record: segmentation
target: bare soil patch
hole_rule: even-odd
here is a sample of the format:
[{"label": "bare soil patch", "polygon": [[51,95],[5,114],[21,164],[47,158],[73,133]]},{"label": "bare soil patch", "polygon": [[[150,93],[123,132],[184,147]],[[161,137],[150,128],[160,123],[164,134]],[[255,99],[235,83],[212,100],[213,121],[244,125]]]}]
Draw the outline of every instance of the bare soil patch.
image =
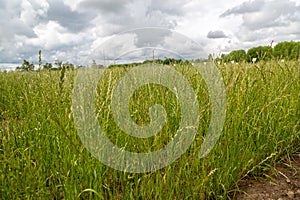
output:
[{"label": "bare soil patch", "polygon": [[234,199],[241,200],[292,200],[290,199],[296,200],[300,200],[300,152],[292,155],[282,163],[278,164],[275,168],[267,173],[265,177],[253,178],[247,178],[239,182],[239,188],[240,192],[235,195]]}]

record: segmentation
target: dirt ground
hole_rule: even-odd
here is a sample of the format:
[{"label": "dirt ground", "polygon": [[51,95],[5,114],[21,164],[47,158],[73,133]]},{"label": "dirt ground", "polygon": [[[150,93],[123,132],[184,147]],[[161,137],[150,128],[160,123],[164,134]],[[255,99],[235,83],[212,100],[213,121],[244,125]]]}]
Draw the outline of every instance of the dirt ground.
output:
[{"label": "dirt ground", "polygon": [[241,200],[292,200],[290,199],[296,200],[300,200],[300,153],[290,155],[290,159],[285,160],[283,163],[277,165],[274,170],[267,173],[266,177],[262,178],[263,177],[257,178],[250,178],[243,180],[239,183],[239,188],[240,192],[234,197],[234,199]]}]

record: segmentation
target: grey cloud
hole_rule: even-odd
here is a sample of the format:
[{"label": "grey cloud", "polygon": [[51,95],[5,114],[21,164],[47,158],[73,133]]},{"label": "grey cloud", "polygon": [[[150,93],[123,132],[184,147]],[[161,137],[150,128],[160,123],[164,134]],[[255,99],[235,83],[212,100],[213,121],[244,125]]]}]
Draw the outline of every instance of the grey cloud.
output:
[{"label": "grey cloud", "polygon": [[0,0],[0,8],[2,8],[6,7],[6,2],[8,1],[4,0]]},{"label": "grey cloud", "polygon": [[286,0],[287,1],[277,0],[268,1],[266,0],[255,0],[253,1],[249,1],[242,4],[238,6],[232,8],[223,13],[220,17],[225,17],[229,15],[241,15],[243,22],[241,30],[246,30],[238,34],[244,34],[248,35],[247,31],[252,33],[253,35],[253,31],[262,29],[273,28],[278,27],[284,29],[284,31],[288,30],[292,27],[300,27],[300,6],[296,6],[296,4],[294,1]]},{"label": "grey cloud", "polygon": [[0,40],[11,40],[15,34],[25,35],[31,37],[35,35],[31,27],[24,23],[25,22],[20,19],[19,13],[21,12],[21,9],[16,6],[16,2],[15,4],[14,1],[10,2],[6,2],[0,1],[1,6],[0,9],[0,22],[2,27],[0,30],[1,37]]},{"label": "grey cloud", "polygon": [[157,11],[157,10],[162,12],[165,13],[172,15],[177,15],[181,16],[185,14],[183,8],[183,6],[189,1],[187,0],[178,1],[170,0],[163,0],[165,1],[157,0],[152,0],[150,6],[148,7],[148,11],[150,12]]},{"label": "grey cloud", "polygon": [[166,37],[171,35],[172,33],[171,31],[167,29],[163,29],[157,28],[156,29],[152,28],[144,28],[142,29],[138,29],[135,31],[133,32],[137,35],[136,36],[135,44],[137,48],[144,47],[153,47],[158,46],[163,43]]},{"label": "grey cloud", "polygon": [[226,11],[222,14],[221,13],[220,17],[224,17],[228,16],[232,14],[236,15],[237,14],[242,14],[256,12],[260,11],[261,9],[265,4],[265,0],[254,0],[256,1],[251,1],[245,2],[238,6],[232,8]]},{"label": "grey cloud", "polygon": [[[80,13],[76,11],[73,11],[60,0],[53,0],[48,3],[45,1],[40,1],[40,5],[38,1],[12,0],[8,1],[0,0],[0,23],[3,28],[0,29],[0,63],[6,62],[19,63],[24,59],[30,59],[32,56],[36,62],[36,58],[38,49],[42,49],[44,59],[47,60],[53,53],[61,55],[65,52],[69,52],[71,51],[76,55],[73,49],[75,46],[78,52],[86,43],[90,46],[90,38],[87,38],[81,41],[79,38],[76,42],[64,42],[64,36],[60,34],[67,34],[71,32],[82,34],[91,24],[89,23],[96,15],[92,13]],[[58,27],[58,34],[53,37],[57,37],[57,45],[50,49],[44,46],[50,42],[48,40],[38,28],[42,26],[46,27],[43,32],[49,33],[56,30],[46,30],[50,27],[45,26],[51,21],[55,21],[67,30],[60,31]],[[51,34],[49,34],[49,40],[53,39]],[[69,36],[71,37],[75,36],[75,34]],[[62,57],[61,59],[66,59]]]},{"label": "grey cloud", "polygon": [[187,37],[178,33],[168,29],[156,28],[145,28],[141,29],[137,29],[126,32],[116,35],[109,40],[101,44],[95,48],[92,54],[92,59],[88,60],[95,60],[99,63],[104,64],[110,61],[114,62],[114,59],[121,60],[131,60],[131,61],[135,58],[139,58],[152,59],[154,49],[155,57],[162,59],[166,56],[179,58],[186,59],[198,58],[202,56],[204,51],[203,47],[198,44]]},{"label": "grey cloud", "polygon": [[128,30],[135,28],[144,27],[157,27],[174,28],[177,24],[176,17],[183,14],[182,9],[182,4],[176,3],[176,1],[172,1],[168,0],[163,2],[159,2],[156,0],[146,1],[128,0],[130,1],[120,0],[109,1],[107,0],[101,1],[85,0],[79,4],[78,9],[87,12],[91,11],[98,14],[98,18],[92,23],[101,23],[105,28],[104,32],[104,36],[113,34]]},{"label": "grey cloud", "polygon": [[296,6],[295,2],[289,1],[273,0],[275,1],[269,1],[265,3],[264,7],[262,7],[262,12],[260,12],[256,14],[245,14],[243,18],[244,22],[244,26],[248,27],[251,30],[261,29],[271,27],[286,27],[286,28],[291,24],[295,22],[299,23],[300,6]]},{"label": "grey cloud", "polygon": [[[107,0],[99,1],[85,0],[78,4],[74,10],[65,4],[62,0],[42,1],[47,4],[41,16],[37,11],[39,4],[23,0],[13,0],[9,1],[0,0],[0,21],[4,28],[0,30],[1,37],[0,40],[0,62],[8,61],[19,62],[19,58],[26,59],[32,55],[36,55],[36,49],[46,49],[44,53],[46,59],[56,49],[59,55],[63,55],[59,52],[75,51],[71,48],[77,47],[77,51],[81,51],[84,42],[91,47],[92,40],[124,31],[139,27],[159,27],[172,28],[176,26],[176,20],[172,16],[182,15],[181,6],[173,6],[180,5],[169,0],[165,2],[152,1],[122,0]],[[164,41],[165,35],[157,36],[155,40],[147,41],[145,35],[141,34],[136,37],[136,47],[145,46],[147,42],[151,45],[159,44]],[[81,41],[71,42],[64,42],[65,35],[69,34],[70,32],[80,34],[86,38]],[[46,25],[54,21],[64,28],[52,28]],[[53,43],[53,38],[57,38],[57,44],[48,46]],[[24,21],[22,20],[20,14],[25,11]],[[25,2],[27,7],[22,7]],[[50,35],[52,31],[55,35]],[[49,28],[52,30],[44,30]]]},{"label": "grey cloud", "polygon": [[[194,52],[208,52],[216,46],[222,48],[226,44],[221,44],[217,38],[230,38],[233,42],[224,47],[229,49],[233,47],[241,48],[258,44],[268,44],[270,40],[300,40],[300,7],[291,0],[253,0],[242,3],[220,13],[220,24],[216,22],[214,30],[208,29],[204,34],[211,30],[203,39],[200,27],[183,30],[187,25],[192,26],[203,17],[204,19],[211,14],[215,14],[221,7],[232,3],[224,0],[220,3],[220,7],[214,8],[215,4],[211,2],[204,5],[196,1],[184,0],[180,1],[168,0],[163,1],[155,0],[140,1],[136,0],[81,0],[80,3],[60,0],[42,0],[44,6],[40,6],[39,0],[0,0],[0,21],[1,25],[0,32],[0,62],[15,62],[32,57],[36,61],[37,51],[40,47],[43,51],[43,59],[51,62],[52,57],[71,61],[90,53],[98,43],[102,43],[102,39],[123,31],[144,27],[160,27],[179,30],[187,33],[192,30],[198,41],[203,41],[202,46],[204,50],[198,50],[197,46],[173,36],[168,32],[144,31],[121,38],[124,43],[133,38],[133,42],[129,44],[131,48],[140,48],[150,46],[164,46],[186,57]],[[122,46],[113,46],[112,51],[125,51],[129,49]],[[46,26],[51,22],[57,22],[56,26]],[[225,25],[233,23],[229,28]],[[152,54],[147,51],[144,55]],[[23,17],[20,15],[24,10]]]},{"label": "grey cloud", "polygon": [[[137,0],[85,0],[79,3],[79,7],[83,8],[83,9],[100,11],[104,14],[117,14],[126,13],[126,10],[130,9],[130,4],[134,4],[137,6],[136,9],[140,9],[138,7]],[[187,1],[188,0],[179,1],[167,0],[163,1],[157,0],[151,0],[149,1],[145,1],[141,3],[146,6],[147,6],[147,10],[146,13],[158,11],[172,15],[183,15],[183,6]]]},{"label": "grey cloud", "polygon": [[203,47],[192,40],[186,36],[174,31],[167,29],[153,28],[149,29],[147,28],[136,32],[138,40],[135,44],[138,47],[154,47],[154,49],[160,49],[155,51],[158,57],[163,58],[168,54],[183,59],[188,59],[201,57],[203,54]]},{"label": "grey cloud", "polygon": [[76,11],[72,11],[70,7],[67,6],[60,1],[58,0],[54,0],[56,1],[51,1],[49,2],[50,8],[49,6],[47,21],[51,20],[56,21],[64,27],[66,27],[69,31],[74,32],[80,32],[84,30],[89,27],[90,27],[91,23],[87,23],[92,20],[92,19],[96,17],[96,15],[90,12],[80,13]]},{"label": "grey cloud", "polygon": [[0,23],[2,28],[0,30],[0,47],[1,51],[0,58],[0,62],[18,62],[18,55],[19,47],[21,43],[18,43],[15,39],[15,35],[24,35],[28,37],[34,37],[36,36],[31,26],[27,25],[25,22],[20,19],[21,8],[20,7],[20,1],[13,0],[11,1],[0,1],[1,6],[0,9]]},{"label": "grey cloud", "polygon": [[33,37],[36,36],[34,32],[31,27],[26,26],[20,19],[16,18],[8,19],[0,14],[1,21],[0,19],[1,26],[6,27],[0,30],[0,32],[1,37],[0,41],[5,39],[11,40],[15,34],[20,35],[24,35],[29,37]]},{"label": "grey cloud", "polygon": [[281,0],[263,0],[256,0],[252,1],[249,1],[228,10],[221,15],[221,17],[225,17],[229,15],[240,15],[242,18],[242,25],[239,30],[236,34],[237,37],[243,41],[262,41],[266,38],[272,38],[276,40],[282,40],[283,38],[287,38],[300,39],[300,33],[299,35],[300,25],[300,6],[297,6],[295,2],[290,0],[283,1]]},{"label": "grey cloud", "polygon": [[[142,29],[135,29],[117,34],[110,39],[101,44],[96,46],[93,53],[96,56],[93,59],[101,61],[106,60],[111,60],[116,59],[120,57],[125,57],[129,58],[136,53],[140,53],[144,52],[145,54],[148,50],[146,49],[152,48],[157,49],[163,48],[165,41],[166,37],[172,37],[172,33],[169,29],[151,28],[144,28]],[[173,44],[173,48],[174,46],[177,44]],[[148,54],[151,55],[153,54]]]},{"label": "grey cloud", "polygon": [[215,31],[212,31],[208,32],[207,37],[207,38],[211,39],[226,38],[227,38],[227,37],[223,31],[219,30]]},{"label": "grey cloud", "polygon": [[125,9],[126,11],[126,5],[132,1],[130,0],[90,0],[86,0],[79,3],[79,7],[90,10],[90,9],[99,11],[106,14],[109,13],[122,13]]}]

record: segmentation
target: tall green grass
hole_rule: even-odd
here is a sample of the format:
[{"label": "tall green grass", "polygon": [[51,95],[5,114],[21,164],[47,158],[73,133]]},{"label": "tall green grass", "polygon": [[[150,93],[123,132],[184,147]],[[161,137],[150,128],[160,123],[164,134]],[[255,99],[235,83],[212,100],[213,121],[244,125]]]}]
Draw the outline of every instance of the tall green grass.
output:
[{"label": "tall green grass", "polygon": [[[226,88],[227,102],[227,114],[223,132],[217,144],[207,157],[199,160],[199,153],[210,119],[210,104],[205,84],[195,68],[185,65],[175,67],[191,84],[198,98],[201,117],[197,136],[188,151],[171,165],[152,173],[134,174],[117,171],[102,164],[86,150],[76,132],[72,111],[72,92],[76,71],[59,71],[22,73],[18,72],[0,73],[0,199],[147,199],[226,199],[236,191],[239,180],[246,176],[259,175],[289,154],[300,150],[299,115],[299,95],[300,87],[299,62],[290,62],[280,63],[273,61],[265,63],[218,66],[223,76]],[[150,119],[146,111],[152,104],[161,103],[165,108],[169,119],[162,131],[154,137],[147,139],[136,139],[125,134],[114,122],[110,107],[110,95],[118,80],[129,69],[113,68],[104,72],[104,77],[99,81],[97,107],[98,121],[109,137],[116,145],[135,152],[149,152],[161,148],[170,141],[176,132],[180,118],[180,108],[174,94],[166,88],[153,84],[146,85],[135,92],[130,105],[133,120],[140,125],[148,124]]]}]

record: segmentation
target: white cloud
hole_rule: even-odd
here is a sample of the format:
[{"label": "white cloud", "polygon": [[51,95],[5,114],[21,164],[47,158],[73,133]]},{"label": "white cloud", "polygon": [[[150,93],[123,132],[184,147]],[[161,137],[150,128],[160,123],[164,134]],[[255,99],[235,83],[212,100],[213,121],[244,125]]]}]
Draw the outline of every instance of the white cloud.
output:
[{"label": "white cloud", "polygon": [[[208,0],[168,0],[164,1],[152,0],[139,1],[135,0],[34,0],[0,0],[0,22],[3,28],[0,29],[0,62],[18,62],[23,59],[36,59],[38,49],[42,49],[45,60],[61,59],[73,62],[78,62],[95,50],[102,42],[120,32],[135,28],[150,27],[156,27],[169,28],[187,36],[197,42],[206,53],[219,52],[226,52],[236,49],[245,49],[257,45],[267,45],[273,40],[277,42],[288,40],[300,40],[300,0],[220,0],[216,2]],[[159,46],[160,42],[171,48],[177,48],[180,52],[185,50],[190,53],[187,48],[190,44],[182,42],[181,46],[175,47],[170,44],[176,44],[176,39],[168,37],[158,37],[156,41],[152,40],[148,41],[146,37],[137,36],[136,41],[128,46],[135,48],[139,48],[150,43]],[[115,46],[116,51],[125,51],[122,46]],[[126,42],[126,37],[119,39],[122,41]],[[145,36],[153,32],[144,32]],[[214,40],[208,38],[219,38]]]},{"label": "white cloud", "polygon": [[26,24],[30,26],[32,26],[36,24],[39,19],[39,18],[48,16],[47,15],[47,13],[49,6],[48,2],[45,0],[38,0],[40,1],[34,0],[23,0],[21,3],[21,8],[20,19]]},{"label": "white cloud", "polygon": [[71,8],[72,11],[76,11],[78,8],[79,3],[83,1],[84,0],[63,0],[63,3]]},{"label": "white cloud", "polygon": [[275,0],[255,0],[253,1],[249,1],[229,9],[222,14],[220,18],[225,18],[231,15],[238,17],[238,15],[242,17],[243,22],[239,28],[239,31],[235,34],[237,38],[244,43],[248,41],[252,42],[253,45],[268,45],[273,39],[277,42],[287,40],[300,40],[300,6],[296,4],[296,2],[288,0],[287,1]]},{"label": "white cloud", "polygon": [[46,24],[40,24],[34,27],[34,31],[37,36],[38,37],[32,38],[28,38],[25,40],[27,45],[39,46],[43,46],[46,50],[50,50],[55,48],[59,48],[62,46],[66,46],[78,43],[81,41],[81,35],[79,34],[73,34],[68,32],[66,28],[62,27],[61,25],[54,21],[50,21]]}]

